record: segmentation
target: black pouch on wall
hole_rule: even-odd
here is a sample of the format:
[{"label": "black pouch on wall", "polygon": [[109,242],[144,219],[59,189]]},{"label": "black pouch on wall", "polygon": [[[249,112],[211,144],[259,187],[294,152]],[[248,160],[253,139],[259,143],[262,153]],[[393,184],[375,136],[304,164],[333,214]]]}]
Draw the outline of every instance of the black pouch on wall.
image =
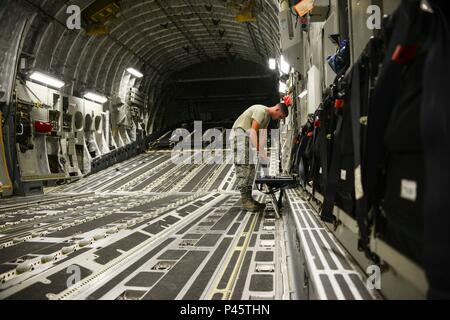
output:
[{"label": "black pouch on wall", "polygon": [[342,164],[342,156],[343,146],[345,142],[344,119],[346,112],[345,110],[347,105],[349,88],[348,86],[351,75],[351,70],[347,75],[338,77],[336,78],[332,88],[333,91],[331,108],[332,120],[330,123],[329,133],[331,134],[331,140],[329,144],[328,152],[329,166],[327,174],[326,188],[324,194],[324,200],[321,213],[321,219],[326,222],[334,223],[336,220],[333,214],[333,208],[335,204],[339,190],[343,190],[340,180],[340,176]]},{"label": "black pouch on wall", "polygon": [[293,173],[299,174],[300,181],[303,186],[307,183],[308,167],[308,162],[306,154],[307,152],[307,148],[309,143],[309,139],[307,134],[308,130],[308,122],[302,126],[299,133],[297,137],[299,143],[296,145],[294,158],[293,165]]},{"label": "black pouch on wall", "polygon": [[312,166],[313,162],[314,142],[312,134],[313,134],[313,125],[312,121],[308,120],[307,125],[306,123],[304,133],[305,147],[304,152],[302,157],[302,161],[305,169],[305,176],[306,182],[312,181],[313,177]]},{"label": "black pouch on wall", "polygon": [[382,205],[383,211],[383,222],[379,221],[378,228],[383,228],[382,237],[386,242],[411,259],[420,264],[422,263],[423,229],[423,217],[422,213],[424,185],[423,166],[423,155],[419,153],[393,153],[389,157],[386,173],[387,175],[384,201]]},{"label": "black pouch on wall", "polygon": [[337,173],[337,186],[335,200],[335,205],[342,210],[351,215],[353,214],[354,198],[354,188],[353,151],[353,145],[352,130],[351,117],[348,97],[342,112],[342,131],[339,140],[334,140],[333,148],[339,148],[340,167]]},{"label": "black pouch on wall", "polygon": [[309,165],[306,154],[310,138],[307,136],[308,128],[308,123],[303,125],[300,132],[299,137],[299,144],[296,153],[295,157],[294,166],[295,167],[294,172],[298,173],[301,181],[304,186],[307,182],[307,180]]},{"label": "black pouch on wall", "polygon": [[314,189],[323,195],[326,187],[328,170],[329,158],[329,152],[330,148],[329,143],[329,139],[327,139],[327,135],[329,134],[331,122],[331,113],[332,111],[330,99],[326,98],[317,111],[314,124],[314,156],[313,173]]},{"label": "black pouch on wall", "polygon": [[449,89],[448,80],[450,76],[450,2],[446,0],[430,0],[434,11],[432,28],[429,32],[430,38],[430,46],[426,63],[424,68],[421,124],[422,128],[421,132],[425,159],[424,229],[424,264],[429,284],[428,299],[450,299],[450,251],[448,247],[450,240],[450,234],[449,229],[450,225],[449,202],[448,196],[450,188],[450,111]]},{"label": "black pouch on wall", "polygon": [[367,218],[375,222],[375,234],[404,255],[415,261],[420,263],[423,257],[421,251],[423,221],[422,214],[424,185],[423,160],[420,137],[420,111],[424,56],[427,52],[427,38],[429,34],[430,14],[420,9],[420,1],[408,1],[404,0],[390,20],[384,37],[386,45],[385,58],[372,95],[368,118],[367,145],[363,165],[363,183],[367,209],[374,208],[374,215]]},{"label": "black pouch on wall", "polygon": [[340,170],[338,174],[338,185],[335,202],[336,202],[336,206],[344,211],[348,214],[353,216],[354,200],[354,162],[353,145],[352,130],[351,117],[349,103],[347,102],[343,112],[342,132],[340,145],[341,149],[341,160]]},{"label": "black pouch on wall", "polygon": [[382,203],[384,223],[382,234],[387,243],[391,245],[410,258],[419,263],[422,263],[423,207],[424,179],[424,161],[421,143],[420,127],[422,87],[422,76],[425,56],[422,54],[414,59],[406,68],[402,77],[404,81],[395,105],[384,137],[387,154],[385,172],[385,186],[384,199]]},{"label": "black pouch on wall", "polygon": [[423,207],[424,167],[421,137],[420,132],[420,118],[421,112],[420,107],[422,100],[422,78],[425,55],[422,54],[411,61],[410,65],[406,69],[403,75],[404,82],[390,119],[384,139],[388,154],[386,164],[384,201],[382,206],[384,210],[386,222],[384,233],[385,240],[394,247],[418,263],[422,263],[422,238],[423,220],[422,211]]}]

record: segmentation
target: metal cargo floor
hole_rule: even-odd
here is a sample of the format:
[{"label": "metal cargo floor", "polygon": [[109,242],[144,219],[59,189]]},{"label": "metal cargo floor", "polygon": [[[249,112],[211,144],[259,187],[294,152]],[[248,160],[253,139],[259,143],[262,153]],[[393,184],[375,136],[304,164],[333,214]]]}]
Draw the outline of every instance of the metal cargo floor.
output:
[{"label": "metal cargo floor", "polygon": [[[272,206],[270,202],[264,212],[250,213],[241,210],[238,192],[234,188],[235,182],[233,168],[228,164],[189,164],[174,166],[168,152],[149,152],[67,185],[51,188],[44,197],[13,198],[1,203],[0,208],[0,299],[17,299],[282,299],[303,298],[297,292],[294,273],[302,272],[289,262],[291,256],[287,224],[289,216],[295,217],[297,234],[307,266],[307,272],[313,274],[315,295],[321,299],[371,299],[377,297],[365,289],[361,277],[345,253],[321,225],[300,195],[294,191],[288,191],[283,219],[275,220]],[[262,194],[254,193],[261,200],[266,200]]]}]

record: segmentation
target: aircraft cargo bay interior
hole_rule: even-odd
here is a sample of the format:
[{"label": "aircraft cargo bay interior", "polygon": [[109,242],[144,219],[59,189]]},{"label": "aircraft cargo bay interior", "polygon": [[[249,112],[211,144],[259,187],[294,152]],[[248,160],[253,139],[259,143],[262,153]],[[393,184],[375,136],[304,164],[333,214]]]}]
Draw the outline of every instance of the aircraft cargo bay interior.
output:
[{"label": "aircraft cargo bay interior", "polygon": [[[450,221],[448,197],[450,189],[450,118],[447,80],[450,76],[450,2],[440,0],[0,0],[0,262],[0,300],[433,300],[450,298]],[[195,314],[201,309],[183,310],[181,314]]]}]

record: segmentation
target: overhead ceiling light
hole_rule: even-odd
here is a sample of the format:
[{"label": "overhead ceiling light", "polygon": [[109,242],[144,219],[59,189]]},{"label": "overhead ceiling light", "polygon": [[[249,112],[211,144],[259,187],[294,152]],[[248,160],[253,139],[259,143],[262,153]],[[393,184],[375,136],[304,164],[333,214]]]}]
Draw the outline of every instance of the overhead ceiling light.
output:
[{"label": "overhead ceiling light", "polygon": [[286,93],[287,89],[287,87],[286,83],[280,81],[279,84],[279,92],[282,93]]},{"label": "overhead ceiling light", "polygon": [[47,85],[58,89],[64,86],[65,84],[64,82],[58,79],[40,72],[36,71],[35,71],[30,75],[30,79],[34,80]]},{"label": "overhead ceiling light", "polygon": [[308,91],[306,90],[304,90],[304,91],[300,93],[298,97],[301,99],[305,97],[307,95]]},{"label": "overhead ceiling light", "polygon": [[142,78],[143,76],[143,74],[137,70],[133,68],[129,67],[131,68],[127,68],[127,71],[131,74],[138,78]]},{"label": "overhead ceiling light", "polygon": [[290,70],[290,66],[284,59],[283,55],[281,55],[280,58],[280,68],[281,72],[285,74],[289,74]]},{"label": "overhead ceiling light", "polygon": [[108,99],[104,96],[91,92],[88,92],[84,94],[84,98],[97,102],[102,104],[106,102]]},{"label": "overhead ceiling light", "polygon": [[269,67],[271,70],[275,70],[276,68],[276,60],[273,58],[269,58]]}]

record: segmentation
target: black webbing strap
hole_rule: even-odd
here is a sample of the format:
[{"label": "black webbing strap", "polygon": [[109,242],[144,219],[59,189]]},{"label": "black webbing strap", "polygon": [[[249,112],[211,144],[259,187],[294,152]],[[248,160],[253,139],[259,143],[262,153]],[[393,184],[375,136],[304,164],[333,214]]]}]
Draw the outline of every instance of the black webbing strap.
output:
[{"label": "black webbing strap", "polygon": [[369,257],[369,251],[368,246],[369,242],[367,220],[367,209],[364,195],[364,191],[362,182],[361,143],[361,110],[364,110],[367,97],[361,95],[361,90],[363,94],[368,94],[368,82],[367,73],[361,75],[361,68],[365,67],[361,58],[354,67],[353,72],[351,91],[350,107],[352,128],[353,151],[354,173],[355,206],[355,214],[359,230],[360,239],[358,245],[359,249],[364,251]]},{"label": "black webbing strap", "polygon": [[323,103],[319,118],[320,122],[319,138],[321,143],[319,147],[319,152],[321,160],[322,170],[322,185],[326,186],[328,173],[329,161],[328,148],[329,150],[329,141],[327,137],[331,122],[330,124],[329,114],[332,110],[331,102],[331,98],[327,97]]},{"label": "black webbing strap", "polygon": [[[298,169],[298,173],[302,182],[306,184],[306,170],[304,166],[304,159],[303,161],[305,149],[306,151],[307,139],[306,134],[302,128],[302,134],[299,146],[297,152],[296,161],[295,165]],[[303,166],[299,166],[302,164],[303,162]]]},{"label": "black webbing strap", "polygon": [[[318,110],[316,111],[318,119],[315,118],[314,126],[315,126],[313,135],[314,139],[314,144],[319,144],[315,152],[318,152],[320,159],[319,163],[315,158],[315,154],[314,156],[313,167],[314,172],[316,178],[320,175],[320,169],[322,169],[322,180],[314,179],[313,184],[313,189],[312,193],[315,194],[316,184],[321,184],[325,187],[327,183],[328,169],[329,164],[328,145],[329,143],[327,137],[328,131],[330,128],[331,122],[328,118],[328,114],[331,110],[331,105],[333,100],[329,95],[321,104]],[[316,121],[319,120],[319,125],[320,126],[316,127]]]},{"label": "black webbing strap", "polygon": [[307,183],[309,183],[309,181],[312,177],[312,162],[313,142],[314,142],[311,136],[309,136],[309,132],[313,131],[312,130],[312,124],[308,121],[306,128],[306,142],[304,154],[305,167],[305,171]]},{"label": "black webbing strap", "polygon": [[311,138],[310,136],[312,146],[311,150],[312,152],[311,159],[311,163],[310,167],[312,180],[312,196],[314,199],[315,195],[316,173],[315,168],[316,168],[315,159],[315,145],[316,141],[315,136],[316,138],[315,132],[316,130],[314,126],[314,122],[316,118],[316,115],[317,111],[315,111],[313,118],[313,134]]},{"label": "black webbing strap", "polygon": [[341,167],[342,139],[342,131],[343,115],[342,110],[336,110],[336,127],[334,136],[333,141],[334,141],[332,151],[331,161],[329,170],[328,175],[326,188],[323,205],[321,213],[321,219],[326,222],[333,223],[335,222],[335,218],[333,214],[334,202],[338,187],[339,181],[339,174]]},{"label": "black webbing strap", "polygon": [[319,140],[319,138],[317,134],[317,129],[315,125],[321,106],[315,111],[314,115],[313,126],[313,134],[312,139],[313,143],[312,154],[312,164],[311,169],[313,177],[312,192],[313,198],[315,195],[316,187],[316,183],[318,183],[318,179],[317,178],[319,174],[319,172],[316,160],[316,147],[315,149],[316,144]]}]

